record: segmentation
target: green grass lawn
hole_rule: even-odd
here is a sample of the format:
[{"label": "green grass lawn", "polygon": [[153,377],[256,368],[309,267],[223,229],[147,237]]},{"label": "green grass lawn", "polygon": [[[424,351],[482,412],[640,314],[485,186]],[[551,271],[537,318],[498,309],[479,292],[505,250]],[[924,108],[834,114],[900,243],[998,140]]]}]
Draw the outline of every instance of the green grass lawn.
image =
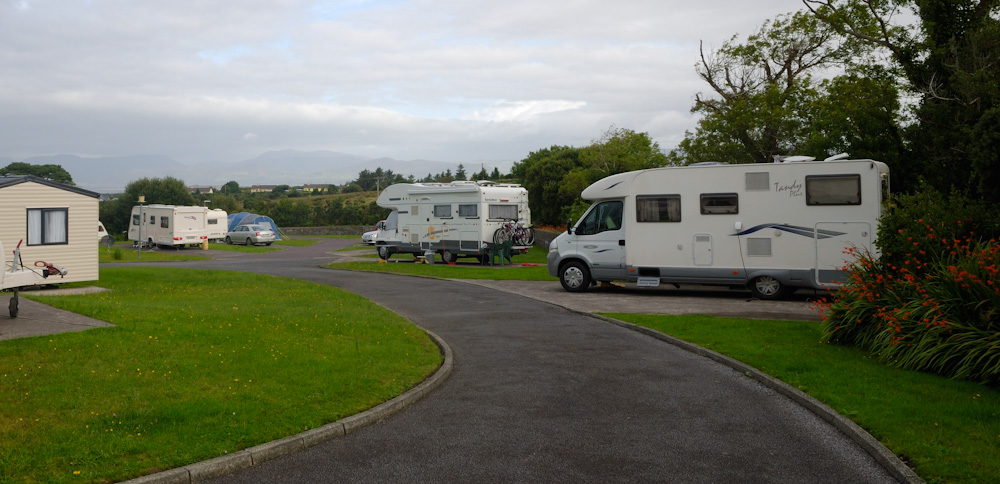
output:
[{"label": "green grass lawn", "polygon": [[[134,262],[140,261],[147,262],[174,261],[197,260],[205,260],[211,258],[204,255],[204,251],[192,248],[186,248],[178,250],[173,249],[157,250],[151,251],[144,249],[140,254],[138,250],[131,247],[121,246],[116,246],[109,249],[105,247],[98,247],[99,263]],[[121,258],[115,258],[117,253]]]},{"label": "green grass lawn", "polygon": [[443,263],[438,256],[435,264],[418,263],[410,254],[395,254],[385,263],[380,263],[375,258],[370,262],[347,262],[330,264],[324,267],[340,269],[416,275],[445,278],[470,279],[514,280],[543,280],[556,281],[557,279],[548,275],[545,263],[548,251],[538,247],[531,247],[528,253],[512,256],[513,264],[507,264],[501,267],[498,261],[495,266],[481,265],[473,259],[463,258],[454,266]]},{"label": "green grass lawn", "polygon": [[853,420],[907,461],[916,472],[929,483],[1000,483],[1000,389],[969,382],[955,381],[933,375],[890,368],[873,360],[867,355],[855,349],[820,343],[820,323],[737,319],[696,316],[609,314],[607,316],[652,328],[742,361],[805,392]]},{"label": "green grass lawn", "polygon": [[399,316],[360,297],[332,287],[255,274],[156,267],[104,267],[97,285],[112,291],[80,296],[30,296],[47,304],[110,322],[117,327],[39,337],[0,341],[0,483],[29,482],[110,482],[204,460],[310,429],[359,412],[398,395],[418,383],[441,363],[440,351],[427,335]]}]

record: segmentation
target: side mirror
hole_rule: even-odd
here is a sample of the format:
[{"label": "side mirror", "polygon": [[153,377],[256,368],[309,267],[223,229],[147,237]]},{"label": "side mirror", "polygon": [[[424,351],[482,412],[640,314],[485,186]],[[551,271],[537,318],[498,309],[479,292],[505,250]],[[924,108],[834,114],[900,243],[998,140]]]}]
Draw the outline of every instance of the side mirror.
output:
[{"label": "side mirror", "polygon": [[573,234],[572,219],[568,219],[566,225],[566,230],[568,234]]}]

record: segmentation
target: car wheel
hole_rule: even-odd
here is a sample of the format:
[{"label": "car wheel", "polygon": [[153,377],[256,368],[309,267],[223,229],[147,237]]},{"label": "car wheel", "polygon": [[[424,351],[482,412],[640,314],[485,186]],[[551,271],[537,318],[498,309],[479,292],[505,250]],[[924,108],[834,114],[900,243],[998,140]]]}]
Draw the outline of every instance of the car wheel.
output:
[{"label": "car wheel", "polygon": [[754,297],[764,300],[771,300],[780,299],[787,292],[787,288],[777,279],[772,276],[765,275],[754,278],[749,287]]},{"label": "car wheel", "polygon": [[448,250],[444,250],[441,252],[442,260],[447,263],[452,263],[458,260],[458,255]]},{"label": "car wheel", "polygon": [[248,237],[246,240],[245,245],[250,246],[254,245],[251,239],[251,238]]},{"label": "car wheel", "polygon": [[269,246],[273,244],[271,242],[267,242],[266,244],[265,242],[265,246]]},{"label": "car wheel", "polygon": [[560,270],[559,275],[560,283],[565,290],[571,292],[582,292],[587,290],[591,284],[591,277],[585,264],[578,261],[571,261],[564,265]]},{"label": "car wheel", "polygon": [[225,241],[225,243],[231,245],[232,243],[232,241],[230,237],[228,236],[226,236]]},{"label": "car wheel", "polygon": [[389,247],[384,245],[382,246],[377,247],[377,252],[381,260],[389,260],[392,254],[389,251]]}]

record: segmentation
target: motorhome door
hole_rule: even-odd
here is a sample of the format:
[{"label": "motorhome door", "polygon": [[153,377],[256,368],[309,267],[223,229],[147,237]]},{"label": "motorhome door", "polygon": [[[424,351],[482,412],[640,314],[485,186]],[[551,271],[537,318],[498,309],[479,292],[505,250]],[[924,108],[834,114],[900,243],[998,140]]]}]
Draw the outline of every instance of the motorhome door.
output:
[{"label": "motorhome door", "polygon": [[865,222],[820,222],[815,224],[816,262],[815,274],[816,282],[822,285],[830,285],[839,286],[846,281],[847,274],[843,270],[847,264],[853,262],[856,257],[852,251],[858,251],[865,253],[872,251],[872,241],[874,234],[874,229],[871,223]]},{"label": "motorhome door", "polygon": [[596,203],[580,221],[577,225],[574,232],[579,252],[584,255],[590,260],[593,267],[593,279],[598,280],[621,280],[625,254],[625,231],[623,227],[623,201],[617,200]]}]

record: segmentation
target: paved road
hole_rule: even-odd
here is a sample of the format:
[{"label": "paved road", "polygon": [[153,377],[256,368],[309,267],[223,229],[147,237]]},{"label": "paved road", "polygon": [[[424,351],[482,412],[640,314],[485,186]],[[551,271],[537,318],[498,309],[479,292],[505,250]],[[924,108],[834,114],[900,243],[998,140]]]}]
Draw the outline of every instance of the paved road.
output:
[{"label": "paved road", "polygon": [[244,256],[223,255],[212,261],[182,264],[193,267],[237,269],[291,277],[337,286],[364,296],[399,313],[442,337],[454,351],[455,368],[449,380],[427,397],[381,423],[306,450],[218,479],[216,483],[391,482],[702,482],[833,483],[894,482],[892,478],[855,444],[818,417],[738,372],[655,339],[541,301],[462,282],[326,270],[318,267],[338,241],[326,241],[306,250],[292,250],[256,258],[251,264]]}]

